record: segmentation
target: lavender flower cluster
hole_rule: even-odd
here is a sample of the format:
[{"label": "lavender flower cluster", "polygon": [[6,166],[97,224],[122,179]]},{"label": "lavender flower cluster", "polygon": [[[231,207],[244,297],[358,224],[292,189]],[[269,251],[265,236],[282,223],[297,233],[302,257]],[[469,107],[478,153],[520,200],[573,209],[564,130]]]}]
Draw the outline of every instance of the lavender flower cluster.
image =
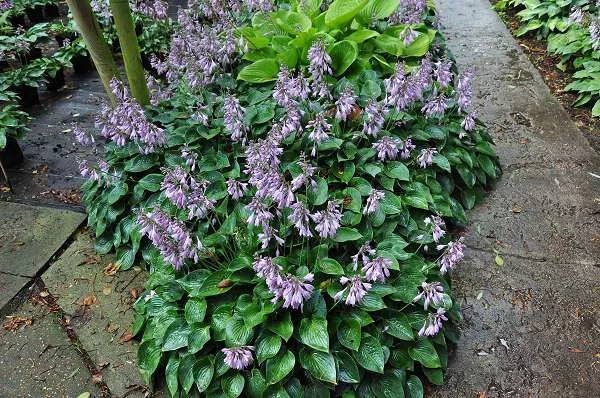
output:
[{"label": "lavender flower cluster", "polygon": [[104,137],[111,140],[118,146],[124,146],[130,141],[137,143],[141,152],[147,154],[154,152],[159,147],[166,145],[166,138],[164,130],[153,124],[147,120],[142,107],[132,98],[127,89],[120,80],[114,79],[110,83],[111,90],[117,99],[117,104],[114,108],[107,104],[102,107],[96,118],[96,127],[100,130],[100,134]]},{"label": "lavender flower cluster", "polygon": [[0,0],[0,12],[6,11],[12,8],[13,5],[11,0]]}]

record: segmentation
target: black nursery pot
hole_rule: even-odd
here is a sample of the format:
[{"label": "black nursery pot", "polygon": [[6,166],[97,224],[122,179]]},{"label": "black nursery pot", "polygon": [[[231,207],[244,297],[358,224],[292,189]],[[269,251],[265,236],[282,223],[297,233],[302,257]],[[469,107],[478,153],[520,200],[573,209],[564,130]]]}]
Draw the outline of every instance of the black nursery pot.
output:
[{"label": "black nursery pot", "polygon": [[28,18],[31,23],[32,24],[36,24],[44,21],[44,6],[40,5],[34,7],[26,9],[26,13]]},{"label": "black nursery pot", "polygon": [[24,13],[19,15],[15,15],[11,16],[8,18],[8,22],[15,28],[16,28],[20,26],[25,27],[26,25],[25,17]]},{"label": "black nursery pot", "polygon": [[74,57],[71,60],[75,73],[80,74],[86,73],[91,71],[93,67],[92,68],[92,63],[90,57],[86,56],[79,55]]},{"label": "black nursery pot", "polygon": [[61,70],[57,71],[55,77],[47,76],[48,81],[47,86],[48,90],[56,91],[57,90],[61,89],[65,84],[65,80],[64,73],[63,69],[59,69]]},{"label": "black nursery pot", "polygon": [[20,105],[24,107],[35,105],[39,105],[40,103],[37,87],[33,87],[28,85],[22,85],[18,86],[13,86],[8,90],[15,92],[19,96],[20,100]]},{"label": "black nursery pot", "polygon": [[50,4],[50,3],[45,5],[44,11],[46,18],[47,19],[51,19],[60,17],[60,12],[59,8],[57,4]]},{"label": "black nursery pot", "polygon": [[33,47],[31,48],[30,48],[29,52],[23,55],[22,58],[22,63],[26,65],[30,63],[34,60],[42,58],[43,55],[41,49],[37,47]]},{"label": "black nursery pot", "polygon": [[0,150],[0,160],[5,167],[10,167],[18,165],[24,161],[24,156],[22,151],[16,139],[16,138],[8,136],[6,142],[6,146]]}]

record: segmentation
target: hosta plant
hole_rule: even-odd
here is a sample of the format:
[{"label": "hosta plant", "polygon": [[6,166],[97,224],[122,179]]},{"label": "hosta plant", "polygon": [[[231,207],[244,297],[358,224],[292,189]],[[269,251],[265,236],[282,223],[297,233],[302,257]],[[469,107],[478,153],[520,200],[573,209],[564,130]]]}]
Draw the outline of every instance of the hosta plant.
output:
[{"label": "hosta plant", "polygon": [[[337,0],[327,6],[319,2],[273,5],[268,2],[200,3],[181,13],[167,57],[154,63],[163,80],[150,79],[154,104],[144,111],[117,80],[111,84],[119,105],[102,109],[96,123],[103,137],[110,140],[103,160],[96,165],[81,163],[82,173],[90,178],[83,195],[100,252],[116,248],[121,268],[129,268],[141,256],[150,266],[146,292],[137,301],[133,333],[141,338],[138,355],[142,377],[149,384],[161,373],[171,396],[277,397],[422,397],[424,378],[435,384],[442,383],[450,343],[457,341],[460,311],[452,299],[448,274],[464,256],[463,238],[451,234],[446,227],[466,222],[464,208],[472,207],[499,172],[491,140],[472,112],[471,73],[456,74],[424,1]],[[348,36],[367,30],[371,36],[348,45],[357,50],[339,62],[339,43],[351,41]],[[421,36],[426,40],[420,53],[405,52]],[[87,144],[93,137],[76,128],[77,140]],[[377,47],[376,40],[393,43],[391,47]]]}]

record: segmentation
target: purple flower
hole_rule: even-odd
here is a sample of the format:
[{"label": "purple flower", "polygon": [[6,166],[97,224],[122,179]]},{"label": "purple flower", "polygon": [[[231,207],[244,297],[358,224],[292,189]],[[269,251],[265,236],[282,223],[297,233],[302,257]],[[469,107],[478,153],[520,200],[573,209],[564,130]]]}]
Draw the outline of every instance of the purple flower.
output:
[{"label": "purple flower", "polygon": [[444,236],[446,232],[443,228],[445,224],[444,220],[438,216],[433,216],[427,217],[424,221],[426,225],[432,225],[432,233],[434,241],[437,242]]},{"label": "purple flower", "polygon": [[415,30],[413,30],[410,26],[406,26],[402,31],[399,36],[403,41],[404,46],[408,46],[413,43],[415,39],[419,36],[419,32]]},{"label": "purple flower", "polygon": [[346,121],[347,117],[351,114],[354,108],[354,104],[356,103],[356,99],[354,95],[354,92],[351,86],[347,86],[344,90],[339,98],[335,103],[336,107],[336,119],[343,121]]},{"label": "purple flower", "polygon": [[242,347],[230,348],[224,348],[221,350],[225,356],[224,361],[231,369],[241,370],[245,369],[253,363],[253,359],[252,352],[255,348],[252,346],[240,346]]},{"label": "purple flower", "polygon": [[426,149],[422,149],[418,157],[417,158],[417,163],[418,161],[420,167],[422,168],[426,168],[427,167],[433,163],[433,155],[437,153],[437,150],[434,148],[428,148]]},{"label": "purple flower", "polygon": [[570,13],[569,17],[569,21],[574,24],[581,25],[583,21],[584,15],[584,14],[582,9],[577,7],[573,7]]},{"label": "purple flower", "polygon": [[590,35],[590,39],[592,47],[596,51],[600,49],[600,22],[598,18],[599,17],[595,17],[590,23],[588,28]]},{"label": "purple flower", "polygon": [[190,177],[186,171],[181,166],[177,165],[174,169],[162,169],[165,176],[161,184],[161,188],[166,197],[172,201],[179,209],[184,208],[187,202],[187,195],[190,189],[189,181]]},{"label": "purple flower", "polygon": [[321,40],[316,40],[308,51],[309,71],[312,76],[312,83],[311,87],[313,95],[321,98],[325,96],[322,94],[328,94],[328,88],[323,89],[324,82],[323,79],[325,75],[332,75],[331,64],[332,60],[328,53],[326,52],[324,42]]},{"label": "purple flower", "polygon": [[317,155],[316,154],[316,148],[320,143],[329,139],[328,133],[331,129],[331,125],[327,121],[326,117],[324,113],[317,113],[314,119],[308,122],[306,128],[313,131],[309,135],[309,139],[314,142],[311,154],[313,156]]},{"label": "purple flower", "polygon": [[429,313],[425,321],[423,326],[418,333],[419,336],[434,336],[441,330],[442,326],[442,321],[447,321],[448,319],[445,315],[445,310],[442,308],[438,308],[436,313]]},{"label": "purple flower", "polygon": [[353,270],[356,271],[358,267],[359,258],[363,263],[363,265],[367,263],[370,259],[369,256],[370,256],[374,255],[376,251],[370,247],[370,243],[368,242],[364,244],[363,244],[356,255],[351,256],[353,263]]},{"label": "purple flower", "polygon": [[452,74],[451,70],[452,66],[452,61],[445,59],[446,60],[441,60],[435,63],[434,75],[441,89],[447,88],[452,80]]},{"label": "purple flower", "polygon": [[375,101],[371,101],[365,106],[365,111],[366,119],[363,125],[363,132],[368,135],[376,137],[379,132],[382,128],[384,124],[385,120],[385,114],[387,113],[387,109],[384,109],[384,105]]},{"label": "purple flower", "polygon": [[476,115],[474,112],[470,112],[470,113],[466,115],[464,119],[461,123],[461,127],[466,131],[472,131],[475,127],[475,121]]},{"label": "purple flower", "polygon": [[147,154],[154,152],[156,148],[166,145],[166,137],[164,130],[148,122],[142,108],[130,95],[126,87],[118,80],[113,78],[110,82],[110,87],[117,100],[117,106],[113,108],[106,105],[103,105],[96,119],[96,127],[101,129],[101,135],[113,141],[118,146],[124,146],[128,139],[137,143],[142,153]]},{"label": "purple flower", "polygon": [[412,141],[410,137],[404,141],[402,142],[402,146],[400,150],[400,158],[404,160],[408,159],[409,158],[411,153],[416,147],[417,146],[412,143]]},{"label": "purple flower", "polygon": [[273,95],[274,98],[280,106],[288,108],[296,106],[298,104],[298,100],[303,100],[307,98],[308,94],[308,88],[306,87],[306,83],[302,75],[295,78],[291,75],[286,67],[282,66],[278,75],[278,80],[274,88]]},{"label": "purple flower", "polygon": [[321,238],[333,238],[336,234],[337,231],[340,226],[340,222],[342,217],[342,213],[339,209],[339,203],[330,200],[327,205],[327,209],[322,211],[318,211],[311,216],[313,220],[316,224],[315,229]]},{"label": "purple flower", "polygon": [[252,200],[246,207],[251,213],[247,223],[257,226],[268,224],[270,220],[274,218],[273,214],[269,212],[268,206],[262,202],[259,198],[255,196]]},{"label": "purple flower", "polygon": [[423,106],[421,110],[427,117],[439,116],[443,116],[448,106],[448,102],[444,94],[442,93],[438,95],[433,95],[428,98]]},{"label": "purple flower", "polygon": [[365,263],[362,269],[365,273],[366,278],[368,281],[377,282],[377,281],[383,283],[388,278],[390,274],[389,270],[392,264],[392,260],[382,257],[378,257],[373,260],[369,261]]},{"label": "purple flower", "polygon": [[438,245],[437,248],[439,250],[446,248],[446,250],[440,261],[440,272],[444,274],[455,267],[462,259],[464,256],[464,251],[466,247],[464,243],[464,238],[462,237],[456,241],[450,242],[446,245]]},{"label": "purple flower", "polygon": [[193,151],[189,146],[185,145],[186,146],[182,147],[181,153],[181,157],[185,160],[187,166],[190,167],[190,170],[194,171],[196,167],[196,162],[198,158],[198,154]]},{"label": "purple flower", "polygon": [[444,289],[440,282],[433,282],[429,283],[423,282],[421,286],[423,290],[413,299],[413,302],[417,302],[422,299],[424,299],[424,309],[427,310],[431,302],[438,307],[442,302],[443,297],[441,293],[443,293]]},{"label": "purple flower", "polygon": [[364,282],[363,277],[357,275],[350,278],[344,277],[340,277],[340,283],[347,288],[335,294],[334,300],[340,300],[347,290],[347,296],[345,302],[346,305],[354,306],[361,303],[368,292],[371,289],[372,285],[371,283]]},{"label": "purple flower", "polygon": [[191,235],[184,223],[176,219],[172,219],[158,207],[154,207],[151,211],[146,213],[140,212],[137,219],[138,223],[141,227],[140,233],[150,239],[154,246],[158,248],[162,257],[177,270],[181,268],[187,259],[191,259],[196,264],[199,259],[199,253],[204,248],[198,239],[195,244]]},{"label": "purple flower", "polygon": [[310,219],[310,214],[308,210],[305,206],[303,202],[299,201],[291,205],[293,212],[287,217],[294,225],[298,231],[299,235],[303,237],[312,237],[312,233],[310,229],[309,223]]},{"label": "purple flower", "polygon": [[272,10],[273,8],[273,2],[270,0],[244,0],[244,4],[247,6],[250,11],[255,11],[268,12]]},{"label": "purple flower", "polygon": [[383,191],[372,189],[368,196],[366,204],[362,214],[366,215],[375,213],[379,207],[379,203],[380,201],[385,195]]},{"label": "purple flower", "polygon": [[309,185],[313,187],[317,184],[313,177],[316,171],[316,167],[312,166],[306,159],[305,154],[301,152],[299,161],[297,162],[303,171],[295,177],[294,177],[291,183],[291,189],[295,192],[303,186],[309,187]]},{"label": "purple flower", "polygon": [[245,192],[247,192],[247,183],[243,183],[233,179],[228,179],[226,182],[228,195],[229,194],[232,198],[232,199],[237,200],[244,196]]},{"label": "purple flower", "polygon": [[387,136],[383,136],[379,141],[375,142],[372,146],[377,151],[377,155],[380,161],[384,161],[386,158],[392,160],[397,158],[398,152],[398,139]]},{"label": "purple flower", "polygon": [[420,23],[423,17],[424,13],[427,8],[427,4],[426,0],[400,0],[400,4],[397,10],[393,14],[388,17],[388,22],[393,25],[402,24],[416,24]]},{"label": "purple flower", "polygon": [[75,138],[81,145],[88,146],[92,145],[95,141],[93,135],[80,128],[79,126],[75,125],[73,127],[73,132],[75,136]]},{"label": "purple flower", "polygon": [[11,7],[12,9],[12,1],[8,0],[0,0],[0,12],[2,12],[10,9]]},{"label": "purple flower", "polygon": [[209,183],[205,180],[198,182],[194,179],[190,177],[190,191],[187,200],[187,208],[189,212],[189,219],[195,218],[205,218],[209,211],[214,210],[215,201],[210,199],[206,195],[206,189]]},{"label": "purple flower", "polygon": [[313,279],[313,274],[308,274],[301,281],[298,277],[292,276],[288,276],[283,280],[282,287],[283,308],[303,309],[303,302],[307,300],[311,297],[314,288],[310,283]]},{"label": "purple flower", "polygon": [[473,73],[471,69],[468,69],[460,75],[458,79],[456,84],[457,102],[460,112],[466,112],[472,105],[473,94],[472,87],[472,83]]},{"label": "purple flower", "polygon": [[97,171],[96,168],[90,167],[90,166],[89,162],[84,160],[84,161],[79,162],[79,171],[82,176],[82,177],[87,178],[92,181],[98,181],[100,180],[100,176]]},{"label": "purple flower", "polygon": [[245,109],[239,104],[239,100],[232,95],[227,95],[224,100],[223,110],[224,118],[224,126],[231,134],[231,139],[234,141],[240,141],[243,137],[246,130],[243,121]]}]

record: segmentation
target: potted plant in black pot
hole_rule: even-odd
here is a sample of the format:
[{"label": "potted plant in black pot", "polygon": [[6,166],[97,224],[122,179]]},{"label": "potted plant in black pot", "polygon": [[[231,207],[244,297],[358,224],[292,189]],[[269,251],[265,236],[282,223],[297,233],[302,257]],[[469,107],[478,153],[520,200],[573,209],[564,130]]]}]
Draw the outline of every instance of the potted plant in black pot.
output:
[{"label": "potted plant in black pot", "polygon": [[[4,166],[8,167],[16,165],[23,161],[23,154],[21,149],[18,144],[17,139],[21,137],[28,130],[25,123],[29,119],[29,115],[25,112],[21,111],[17,105],[10,103],[0,105],[0,161]],[[0,100],[8,95],[14,96],[14,93],[4,93],[0,95]]]},{"label": "potted plant in black pot", "polygon": [[45,76],[45,70],[41,69],[35,62],[10,71],[6,72],[0,74],[0,92],[5,91],[10,91],[17,94],[19,98],[19,102],[23,107],[40,104],[38,92],[39,85],[46,82]]}]

